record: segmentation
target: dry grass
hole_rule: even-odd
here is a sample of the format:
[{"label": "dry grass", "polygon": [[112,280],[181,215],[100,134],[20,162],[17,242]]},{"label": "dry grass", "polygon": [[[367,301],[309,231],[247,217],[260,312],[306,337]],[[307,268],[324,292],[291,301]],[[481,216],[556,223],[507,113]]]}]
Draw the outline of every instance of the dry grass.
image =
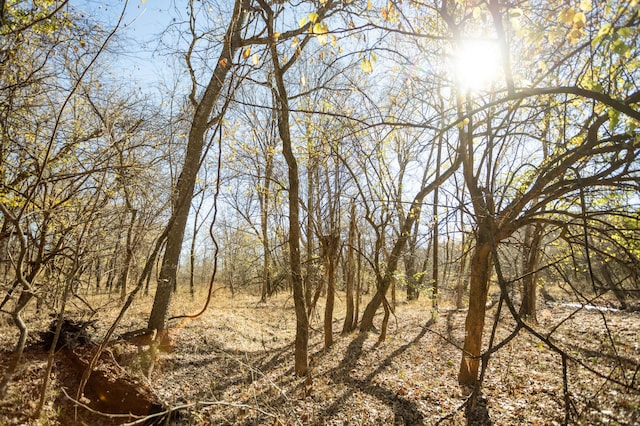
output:
[{"label": "dry grass", "polygon": [[[340,337],[344,307],[340,292],[335,312],[335,345],[326,352],[322,346],[322,298],[319,303],[320,312],[313,316],[310,346],[312,372],[309,378],[296,378],[293,373],[293,343],[295,324],[292,299],[286,294],[281,294],[260,305],[256,296],[247,294],[230,295],[224,288],[215,292],[209,310],[199,319],[173,321],[171,350],[161,354],[148,382],[167,407],[184,407],[173,413],[171,424],[315,424],[319,425],[394,424],[433,424],[456,425],[465,423],[462,405],[466,397],[456,382],[465,313],[445,308],[435,324],[427,324],[431,314],[426,301],[399,305],[391,322],[387,341],[378,345],[376,334],[351,334]],[[529,335],[521,334],[491,358],[483,389],[489,414],[495,425],[561,424],[565,416],[560,357]],[[637,313],[600,312],[582,310],[554,334],[557,343],[588,366],[620,380],[630,380],[640,361],[640,318]],[[637,424],[640,420],[640,395],[605,381],[575,363],[569,363],[569,390],[573,404],[572,421],[579,424]],[[28,418],[19,412],[32,410],[45,360],[43,352],[30,349],[18,379],[11,385],[9,398],[0,407],[0,423],[28,423]],[[70,417],[61,412],[70,408],[59,388],[64,382],[64,365],[55,370],[54,381],[45,416],[31,424],[64,424]],[[103,296],[89,296],[88,301],[99,310],[96,336],[101,336],[117,314],[119,299]],[[144,369],[145,351],[123,343],[112,348],[121,363],[133,374],[140,375]],[[143,327],[151,309],[152,297],[141,297],[128,313],[119,330],[123,332]],[[195,313],[204,302],[202,292],[193,300],[187,295],[179,295],[172,306],[172,314]],[[540,310],[541,329],[550,329],[559,318],[569,316],[573,309],[544,307]],[[15,341],[15,331],[4,324],[0,330],[1,343],[7,348]],[[47,319],[30,311],[26,317],[34,329],[46,327]],[[499,323],[498,338],[506,336],[514,324],[505,318]],[[75,303],[71,315],[86,316],[81,303]],[[610,351],[610,338],[616,342],[617,354]],[[3,364],[9,353],[1,353]]]}]

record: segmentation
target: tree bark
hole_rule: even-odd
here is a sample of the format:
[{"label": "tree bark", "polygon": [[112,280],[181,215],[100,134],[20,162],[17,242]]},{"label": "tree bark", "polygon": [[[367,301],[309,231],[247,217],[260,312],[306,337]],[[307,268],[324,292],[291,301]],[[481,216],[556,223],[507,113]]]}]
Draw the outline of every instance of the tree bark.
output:
[{"label": "tree bark", "polygon": [[540,247],[542,236],[542,226],[530,225],[525,230],[525,237],[523,259],[523,297],[519,312],[522,317],[533,324],[537,324],[537,315],[536,311],[537,295],[536,289],[537,285],[535,270],[537,269],[540,257]]},{"label": "tree bark", "polygon": [[470,263],[470,284],[469,307],[465,323],[465,338],[461,363],[458,378],[459,384],[473,386],[477,380],[480,361],[479,356],[481,352],[483,331],[485,319],[487,295],[490,269],[491,247],[486,237],[482,236],[479,229],[478,239]]},{"label": "tree bark", "polygon": [[126,252],[123,266],[119,276],[117,286],[120,290],[120,295],[121,301],[124,301],[126,297],[129,272],[131,268],[131,263],[133,259],[134,250],[133,235],[133,231],[137,215],[137,210],[133,209],[130,209],[131,213],[131,218],[126,237]]},{"label": "tree bark", "polygon": [[466,282],[465,277],[466,263],[467,257],[466,238],[465,233],[463,227],[462,237],[460,243],[461,253],[459,261],[458,274],[456,288],[455,293],[455,297],[456,309],[463,309],[463,296],[465,292]]},{"label": "tree bark", "polygon": [[355,328],[354,309],[354,290],[356,270],[355,259],[356,230],[355,221],[355,203],[352,202],[351,207],[350,219],[348,235],[348,241],[346,267],[346,277],[345,281],[346,291],[346,312],[343,327],[342,334],[346,334],[350,332]]},{"label": "tree bark", "polygon": [[[272,266],[268,221],[270,209],[270,201],[271,183],[274,167],[274,151],[270,150],[271,145],[267,144],[265,148],[265,159],[263,184],[259,186],[259,193],[258,195],[260,207],[260,227],[263,249],[262,282],[261,302],[266,302],[266,298],[271,295],[273,291]],[[276,118],[274,113],[272,113],[272,121]]]},{"label": "tree bark", "polygon": [[325,274],[327,282],[327,293],[324,320],[324,337],[325,349],[328,349],[333,343],[333,331],[332,326],[335,295],[336,268],[338,255],[339,241],[339,235],[336,233],[332,233],[321,238],[322,245],[323,257],[325,265]]},{"label": "tree bark", "polygon": [[25,348],[28,335],[28,328],[21,316],[22,312],[33,298],[33,293],[29,290],[23,290],[16,304],[16,306],[11,313],[11,316],[20,333],[18,341],[9,365],[8,365],[3,378],[0,384],[0,400],[4,399],[6,394],[8,385],[16,372],[20,363],[23,352]]}]

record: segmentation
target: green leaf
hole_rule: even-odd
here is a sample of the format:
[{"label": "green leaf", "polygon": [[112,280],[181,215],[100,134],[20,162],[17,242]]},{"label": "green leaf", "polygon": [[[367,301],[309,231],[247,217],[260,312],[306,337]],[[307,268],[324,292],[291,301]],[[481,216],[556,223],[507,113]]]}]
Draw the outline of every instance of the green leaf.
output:
[{"label": "green leaf", "polygon": [[617,110],[612,108],[608,108],[607,112],[609,119],[609,129],[612,130],[618,125],[620,117],[620,112]]},{"label": "green leaf", "polygon": [[618,54],[618,55],[627,57],[630,53],[631,49],[622,39],[618,39],[613,42],[612,46],[614,53]]}]

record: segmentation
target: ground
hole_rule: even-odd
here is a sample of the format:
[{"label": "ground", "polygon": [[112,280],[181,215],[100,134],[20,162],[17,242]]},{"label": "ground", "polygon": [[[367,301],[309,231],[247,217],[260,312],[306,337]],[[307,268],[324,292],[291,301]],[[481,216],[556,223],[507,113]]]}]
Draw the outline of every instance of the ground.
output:
[{"label": "ground", "polygon": [[[130,340],[109,345],[104,366],[115,365],[113,375],[127,374],[140,386],[151,390],[166,410],[172,411],[169,424],[210,425],[394,425],[465,425],[464,404],[468,390],[458,387],[457,376],[466,312],[444,306],[434,323],[426,300],[399,304],[390,322],[387,341],[378,344],[376,332],[341,335],[344,295],[339,293],[334,325],[335,345],[324,351],[322,329],[323,299],[319,303],[320,312],[313,315],[310,351],[311,372],[307,378],[296,378],[293,373],[293,340],[295,324],[292,298],[282,293],[261,304],[254,294],[229,294],[225,289],[217,289],[208,312],[195,320],[172,321],[171,345],[161,349],[152,364],[148,346]],[[538,329],[546,333],[554,329],[551,340],[585,365],[567,361],[568,390],[571,424],[622,425],[640,424],[640,393],[595,375],[594,372],[640,388],[640,312],[601,311],[561,306],[540,306]],[[565,407],[561,357],[535,337],[523,331],[491,357],[485,376],[481,400],[493,425],[548,425],[564,423]],[[20,371],[10,386],[7,398],[0,403],[0,424],[66,425],[71,424],[123,424],[134,420],[100,415],[82,408],[75,410],[70,398],[75,396],[79,373],[72,368],[67,357],[57,356],[44,409],[39,419],[29,417],[36,407],[47,359],[37,332],[47,328],[49,320],[43,313],[27,312],[25,317],[33,329]],[[95,337],[98,341],[117,313],[119,299],[102,296],[86,297],[98,310]],[[151,307],[151,297],[141,297],[122,322],[119,333],[143,327]],[[0,368],[3,373],[17,334],[5,321],[0,326]],[[178,295],[172,309],[174,313],[193,313],[203,302],[203,296]],[[505,314],[497,326],[495,343],[508,335],[515,325]],[[496,305],[488,313],[486,334],[488,343]],[[82,302],[70,308],[70,316],[83,317]]]}]

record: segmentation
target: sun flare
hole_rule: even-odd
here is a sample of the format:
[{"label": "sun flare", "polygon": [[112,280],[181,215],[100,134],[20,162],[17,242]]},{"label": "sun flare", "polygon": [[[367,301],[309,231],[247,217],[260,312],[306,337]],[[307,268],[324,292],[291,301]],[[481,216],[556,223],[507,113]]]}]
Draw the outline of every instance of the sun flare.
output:
[{"label": "sun flare", "polygon": [[463,41],[458,45],[454,55],[454,67],[456,75],[457,83],[459,87],[466,91],[480,90],[486,88],[499,79],[501,74],[501,56],[499,47],[496,41],[483,39],[468,39]]}]

